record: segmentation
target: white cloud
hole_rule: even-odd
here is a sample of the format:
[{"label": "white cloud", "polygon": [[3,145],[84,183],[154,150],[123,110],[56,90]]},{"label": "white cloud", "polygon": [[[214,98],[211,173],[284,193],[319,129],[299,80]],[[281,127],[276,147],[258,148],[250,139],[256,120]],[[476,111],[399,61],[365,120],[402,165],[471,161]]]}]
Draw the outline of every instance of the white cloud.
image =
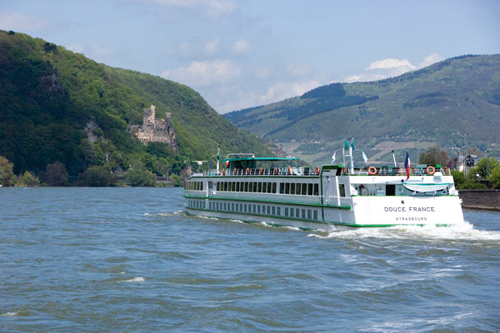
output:
[{"label": "white cloud", "polygon": [[269,87],[265,93],[261,94],[246,90],[239,87],[234,87],[233,91],[225,93],[230,93],[235,97],[230,101],[226,101],[216,107],[217,111],[223,114],[231,111],[244,109],[258,105],[263,105],[268,104],[304,94],[304,93],[321,85],[320,81],[313,80],[300,82],[278,82]]},{"label": "white cloud", "polygon": [[402,67],[413,69],[416,69],[417,67],[413,65],[407,60],[406,59],[402,60],[392,58],[388,58],[386,59],[374,62],[371,63],[368,69],[368,70],[377,69],[392,69]]},{"label": "white cloud", "polygon": [[446,59],[437,53],[434,53],[424,58],[422,62],[420,62],[419,67],[419,68],[423,68],[431,65],[440,61],[442,61]]},{"label": "white cloud", "polygon": [[21,14],[8,11],[3,11],[5,12],[0,12],[0,29],[7,30],[21,31],[28,30],[37,30],[44,27],[50,25],[47,21],[32,17],[21,15]]},{"label": "white cloud", "polygon": [[227,83],[232,80],[240,76],[242,71],[240,67],[228,60],[216,60],[212,61],[194,61],[187,67],[181,67],[163,72],[161,76],[167,79],[179,82],[195,88],[202,87],[206,87],[215,84]]},{"label": "white cloud", "polygon": [[418,66],[413,65],[409,60],[405,59],[402,60],[393,58],[389,58],[373,62],[369,66],[363,73],[352,75],[345,78],[345,82],[354,82],[373,81],[385,79],[389,77],[395,77],[411,71],[423,68],[445,59],[437,53],[433,53],[422,60]]},{"label": "white cloud", "polygon": [[248,53],[250,50],[250,43],[246,40],[242,39],[237,41],[233,44],[232,51],[233,53],[239,55]]}]

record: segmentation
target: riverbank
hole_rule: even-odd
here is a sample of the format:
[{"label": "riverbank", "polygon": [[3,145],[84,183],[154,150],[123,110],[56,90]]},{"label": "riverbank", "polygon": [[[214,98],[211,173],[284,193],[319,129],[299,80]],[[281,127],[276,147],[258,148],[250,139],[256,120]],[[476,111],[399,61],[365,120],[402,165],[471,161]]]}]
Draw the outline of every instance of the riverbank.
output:
[{"label": "riverbank", "polygon": [[500,190],[460,190],[459,195],[462,200],[462,208],[478,209],[487,210],[500,211]]}]

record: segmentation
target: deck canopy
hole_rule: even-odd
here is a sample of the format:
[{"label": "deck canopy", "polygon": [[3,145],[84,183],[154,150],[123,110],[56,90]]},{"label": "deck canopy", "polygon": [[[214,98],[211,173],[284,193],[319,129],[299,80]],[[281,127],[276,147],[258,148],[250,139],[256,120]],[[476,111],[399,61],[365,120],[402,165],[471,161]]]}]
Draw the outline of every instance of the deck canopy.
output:
[{"label": "deck canopy", "polygon": [[299,158],[295,157],[242,157],[228,158],[221,160],[226,163],[226,168],[231,169],[235,168],[238,169],[256,169],[262,167],[272,167],[276,166],[281,165],[285,162],[299,161]]}]

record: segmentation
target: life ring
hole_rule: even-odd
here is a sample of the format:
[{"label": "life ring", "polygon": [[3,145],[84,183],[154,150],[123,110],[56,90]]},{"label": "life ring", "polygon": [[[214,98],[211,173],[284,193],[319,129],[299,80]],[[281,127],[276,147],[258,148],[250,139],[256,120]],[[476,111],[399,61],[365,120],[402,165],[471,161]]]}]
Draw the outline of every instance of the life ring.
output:
[{"label": "life ring", "polygon": [[246,174],[249,175],[250,174],[250,170],[248,167],[246,170]]},{"label": "life ring", "polygon": [[259,171],[260,175],[264,174],[263,173],[263,169],[261,166]]},{"label": "life ring", "polygon": [[278,169],[279,168],[275,167],[274,172],[275,175],[278,175]]},{"label": "life ring", "polygon": [[370,166],[368,169],[368,173],[371,175],[373,175],[377,174],[377,170],[374,166]]},{"label": "life ring", "polygon": [[291,169],[289,165],[287,169],[287,174],[290,175],[291,173]]},{"label": "life ring", "polygon": [[428,174],[433,175],[435,172],[435,168],[432,166],[428,166],[426,170]]},{"label": "life ring", "polygon": [[316,174],[318,175],[320,172],[319,166],[317,166],[316,169]]},{"label": "life ring", "polygon": [[222,173],[224,176],[226,172],[224,168],[222,169]]}]

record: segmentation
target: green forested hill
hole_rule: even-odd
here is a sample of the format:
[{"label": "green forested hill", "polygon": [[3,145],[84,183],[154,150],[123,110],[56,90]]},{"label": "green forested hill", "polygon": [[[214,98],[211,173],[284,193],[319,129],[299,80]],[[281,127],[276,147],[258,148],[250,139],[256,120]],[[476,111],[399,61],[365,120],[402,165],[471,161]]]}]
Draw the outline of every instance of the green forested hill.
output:
[{"label": "green forested hill", "polygon": [[[14,170],[17,174],[26,170],[37,173],[43,171],[49,163],[62,162],[71,176],[76,176],[90,166],[100,166],[110,171],[125,170],[137,160],[157,174],[179,173],[192,160],[209,159],[215,154],[220,143],[221,153],[234,152],[251,152],[264,153],[268,149],[250,133],[238,129],[212,109],[198,93],[186,86],[154,76],[127,70],[108,67],[40,39],[35,39],[23,34],[0,31],[0,155],[14,163]],[[176,153],[162,144],[151,144],[146,147],[128,133],[128,126],[142,123],[142,110],[152,104],[156,105],[157,117],[171,113],[173,126],[178,136],[179,151]],[[97,140],[93,142],[89,141],[85,128],[90,123],[96,124],[92,134]]]},{"label": "green forested hill", "polygon": [[433,142],[443,146],[462,145],[466,133],[471,144],[484,147],[490,142],[500,143],[500,54],[489,56],[465,56],[449,59],[420,70],[397,77],[374,82],[345,84],[337,83],[315,89],[299,97],[268,105],[225,114],[228,119],[239,127],[247,129],[262,137],[276,142],[309,141],[332,142],[354,137],[358,140],[364,141],[364,146],[373,146],[382,142]]}]

